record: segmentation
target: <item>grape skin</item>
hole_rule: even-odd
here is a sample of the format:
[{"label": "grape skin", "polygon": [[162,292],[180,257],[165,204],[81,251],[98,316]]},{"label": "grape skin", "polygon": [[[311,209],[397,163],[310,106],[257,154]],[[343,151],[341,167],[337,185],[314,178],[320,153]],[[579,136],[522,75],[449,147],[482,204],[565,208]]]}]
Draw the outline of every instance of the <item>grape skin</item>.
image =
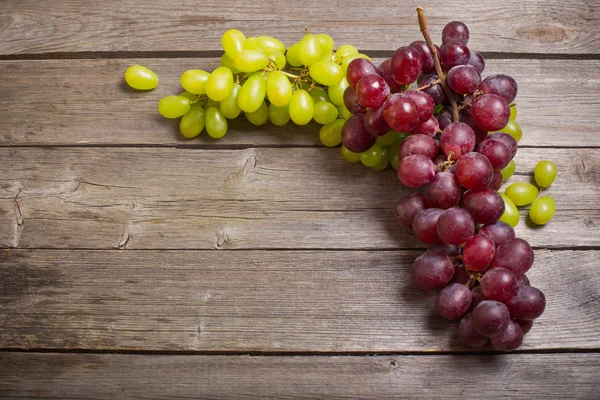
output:
[{"label": "grape skin", "polygon": [[527,272],[533,264],[534,260],[534,255],[533,250],[529,244],[524,240],[519,238],[515,238],[505,242],[497,248],[494,259],[492,263],[493,267],[498,268],[502,267],[511,270],[517,278]]},{"label": "grape skin", "polygon": [[411,155],[418,154],[425,156],[428,158],[433,159],[438,153],[438,148],[437,144],[435,140],[429,136],[420,134],[416,134],[408,137],[401,142],[399,149],[399,158],[402,159],[406,157]]},{"label": "grape skin", "polygon": [[500,302],[492,300],[483,300],[473,309],[473,325],[476,331],[483,336],[491,338],[502,334],[509,324],[510,320],[510,313],[506,305]]},{"label": "grape skin", "polygon": [[517,319],[526,320],[532,320],[537,318],[544,312],[546,303],[544,294],[537,288],[530,286],[520,286],[512,297],[505,302],[512,316]]},{"label": "grape skin", "polygon": [[437,222],[437,228],[439,237],[447,244],[458,245],[464,243],[474,234],[475,226],[474,222],[470,214],[466,210],[459,208],[451,208],[444,211],[440,216]]},{"label": "grape skin", "polygon": [[508,352],[512,351],[518,348],[522,343],[524,334],[520,326],[517,322],[510,320],[505,330],[499,335],[491,339],[491,342],[494,349],[497,350]]},{"label": "grape skin", "polygon": [[461,202],[461,207],[467,210],[471,215],[476,223],[481,224],[492,224],[499,220],[504,211],[504,202],[499,194],[495,191],[489,188],[485,188],[480,190],[471,190],[464,193]]},{"label": "grape skin", "polygon": [[445,210],[435,208],[427,208],[417,213],[414,217],[412,223],[412,228],[415,235],[421,242],[429,244],[436,244],[441,242],[437,229],[437,223],[440,216]]},{"label": "grape skin", "polygon": [[401,159],[397,170],[400,181],[406,186],[412,188],[416,188],[424,186],[432,181],[435,176],[435,171],[433,163],[431,159],[425,156],[418,154],[413,155]]},{"label": "grape skin", "polygon": [[441,290],[436,299],[436,309],[439,315],[448,320],[456,320],[462,317],[468,310],[471,304],[472,298],[471,291],[463,285],[458,283],[453,283]]},{"label": "grape skin", "polygon": [[427,290],[433,290],[443,288],[450,280],[454,273],[455,269],[448,255],[440,252],[427,251],[416,259],[412,264],[411,271],[414,282],[422,289]]},{"label": "grape skin", "polygon": [[460,199],[462,192],[460,183],[455,174],[448,172],[438,172],[433,180],[428,186],[427,191],[427,195],[430,200],[432,205],[437,208],[446,209],[456,206]]},{"label": "grape skin", "polygon": [[462,254],[463,256],[463,262],[466,268],[473,271],[480,271],[486,268],[492,262],[495,252],[495,245],[490,239],[482,235],[474,235],[467,240],[464,246]]},{"label": "grape skin", "polygon": [[510,270],[503,268],[493,268],[485,273],[480,283],[482,292],[486,297],[491,300],[504,301],[509,299],[516,293],[517,287],[517,279]]},{"label": "grape skin", "polygon": [[347,120],[342,129],[342,142],[345,147],[352,152],[357,153],[361,153],[369,149],[374,143],[375,145],[376,138],[367,131],[365,127],[363,114],[355,114]]},{"label": "grape skin", "polygon": [[407,96],[412,99],[417,107],[419,114],[419,122],[421,123],[425,122],[430,119],[433,115],[435,103],[432,97],[428,94],[422,91],[414,90],[409,90],[403,93],[406,97]]},{"label": "grape skin", "polygon": [[509,123],[510,112],[510,108],[504,99],[494,94],[484,94],[475,99],[472,105],[471,112],[471,116],[476,125],[485,131],[492,132],[500,130]]},{"label": "grape skin", "polygon": [[461,122],[455,122],[447,126],[442,133],[440,139],[440,146],[443,152],[449,157],[452,151],[454,160],[459,159],[464,154],[471,152],[475,146],[475,135],[472,129],[467,125]]},{"label": "grape skin", "polygon": [[431,203],[427,197],[420,193],[412,193],[405,196],[398,201],[395,208],[396,217],[400,223],[400,224],[409,229],[412,229],[413,220],[417,214],[421,211],[432,207]]},{"label": "grape skin", "polygon": [[398,48],[392,56],[391,61],[391,69],[394,80],[401,85],[407,85],[415,82],[422,70],[421,53],[414,48],[409,46],[407,46]]},{"label": "grape skin", "polygon": [[464,316],[461,320],[458,326],[457,331],[457,336],[460,343],[467,347],[474,348],[478,348],[484,346],[488,342],[488,338],[478,333],[475,329],[473,323],[473,317],[471,313]]},{"label": "grape skin", "polygon": [[493,168],[490,162],[486,157],[479,153],[474,152],[470,152],[459,158],[456,164],[456,173],[462,185],[466,188],[472,190],[478,190],[487,188],[493,176]]},{"label": "grape skin", "polygon": [[414,101],[409,97],[403,94],[396,93],[391,96],[384,105],[383,115],[389,127],[398,132],[410,132],[419,122],[419,111]]}]

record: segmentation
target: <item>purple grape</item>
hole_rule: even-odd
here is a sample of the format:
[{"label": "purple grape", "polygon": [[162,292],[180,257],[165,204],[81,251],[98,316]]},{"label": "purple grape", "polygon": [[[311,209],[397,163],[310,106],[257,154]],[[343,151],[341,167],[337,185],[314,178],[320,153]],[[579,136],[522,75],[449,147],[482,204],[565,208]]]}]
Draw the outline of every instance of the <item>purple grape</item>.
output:
[{"label": "purple grape", "polygon": [[424,186],[432,181],[435,176],[435,171],[433,163],[431,159],[422,155],[417,154],[408,156],[400,160],[397,171],[399,180],[406,186],[412,188],[416,188]]},{"label": "purple grape", "polygon": [[437,116],[437,119],[439,123],[439,128],[443,131],[446,127],[452,123],[452,112],[445,108],[441,110]]},{"label": "purple grape", "polygon": [[503,178],[501,172],[497,170],[495,170],[492,179],[488,185],[488,189],[489,188],[495,191],[499,191],[501,187],[503,182]]},{"label": "purple grape", "polygon": [[443,209],[447,209],[456,206],[460,199],[462,193],[462,189],[459,181],[455,174],[448,172],[438,172],[433,180],[429,185],[427,189],[427,195],[434,207]]},{"label": "purple grape", "polygon": [[455,269],[453,264],[448,255],[438,252],[427,251],[416,259],[413,263],[411,269],[413,279],[417,285],[422,289],[429,290],[433,290],[442,288],[449,282],[453,275]]},{"label": "purple grape", "polygon": [[438,234],[443,242],[454,245],[459,245],[466,242],[474,234],[475,226],[474,222],[470,214],[466,210],[459,208],[451,208],[444,211],[438,218],[437,225]]},{"label": "purple grape", "polygon": [[440,55],[440,60],[443,66],[448,70],[449,70],[458,65],[463,65],[467,64],[470,58],[470,52],[468,48],[463,44],[455,42],[450,42],[441,46]]},{"label": "purple grape", "polygon": [[[472,275],[463,268],[459,266],[456,266],[455,271],[455,273],[449,284],[457,283],[461,285],[465,285],[469,280],[471,276]],[[459,246],[455,246],[445,244],[448,246],[457,247],[461,247]]]},{"label": "purple grape", "polygon": [[481,82],[481,77],[476,68],[470,65],[458,65],[449,70],[447,77],[447,82],[449,86],[454,92],[462,94],[469,94],[476,91]]},{"label": "purple grape", "polygon": [[517,289],[517,279],[511,271],[505,268],[493,268],[486,272],[480,282],[482,292],[489,300],[503,301],[507,300],[515,294]]},{"label": "purple grape", "polygon": [[510,162],[512,158],[510,149],[500,141],[492,139],[486,139],[478,145],[477,151],[486,157],[491,163],[494,170],[500,170],[506,167]]},{"label": "purple grape", "polygon": [[456,164],[456,173],[462,185],[466,188],[472,190],[478,190],[487,188],[493,176],[493,169],[489,160],[484,156],[475,152],[470,152],[460,157]]},{"label": "purple grape", "polygon": [[398,132],[408,132],[418,125],[419,121],[419,112],[417,107],[413,100],[409,97],[399,93],[396,93],[391,96],[385,104],[383,113],[385,120],[390,128]]},{"label": "purple grape", "polygon": [[462,317],[468,310],[471,304],[472,298],[471,291],[463,285],[458,283],[453,283],[441,290],[436,299],[436,309],[439,315],[448,320],[456,320]]},{"label": "purple grape", "polygon": [[418,239],[423,242],[429,244],[436,244],[442,242],[437,231],[437,222],[440,216],[443,212],[443,210],[434,208],[429,208],[418,212],[413,219],[412,226],[413,231]]},{"label": "purple grape", "polygon": [[483,226],[478,233],[482,235],[486,236],[491,239],[494,243],[496,247],[501,245],[510,240],[515,238],[515,232],[511,226],[501,221],[498,221],[491,224]]},{"label": "purple grape", "polygon": [[505,242],[497,248],[495,256],[492,265],[495,268],[506,268],[512,271],[516,277],[519,277],[528,271],[534,263],[534,253],[532,247],[524,240],[519,238],[515,238]]},{"label": "purple grape", "polygon": [[474,348],[478,348],[484,346],[488,342],[488,338],[483,336],[476,331],[473,324],[473,318],[472,313],[464,316],[459,323],[457,330],[457,336],[460,343],[467,347]]},{"label": "purple grape", "polygon": [[436,141],[429,136],[421,134],[415,134],[409,136],[400,143],[399,150],[399,159],[402,159],[408,156],[418,154],[425,156],[430,159],[432,159],[438,155],[438,146]]},{"label": "purple grape", "polygon": [[448,157],[452,151],[453,155],[452,159],[456,160],[459,159],[462,155],[471,152],[475,146],[475,135],[472,129],[467,125],[461,122],[455,122],[447,126],[443,131],[440,137],[440,148]]},{"label": "purple grape", "polygon": [[423,72],[428,73],[435,71],[435,67],[432,55],[430,49],[425,41],[414,41],[409,46],[415,49],[419,52],[421,60],[422,70]]},{"label": "purple grape", "polygon": [[503,303],[492,300],[483,300],[473,309],[473,325],[476,331],[483,336],[493,338],[491,337],[499,336],[507,327],[510,321],[510,314],[508,308]]},{"label": "purple grape", "polygon": [[430,119],[424,122],[420,123],[414,128],[409,132],[412,134],[423,134],[431,137],[435,137],[439,128],[439,124],[437,119],[433,115]]},{"label": "purple grape", "polygon": [[391,59],[391,64],[392,76],[397,83],[401,85],[406,85],[410,84],[416,80],[420,74],[422,69],[421,58],[421,53],[413,47],[407,46],[397,48]]},{"label": "purple grape", "polygon": [[520,326],[517,322],[510,320],[505,330],[499,335],[491,339],[492,346],[496,350],[508,352],[512,351],[518,348],[522,343],[524,334]]},{"label": "purple grape", "polygon": [[359,80],[364,77],[370,75],[377,75],[378,73],[376,68],[369,60],[362,58],[356,58],[349,63],[347,70],[346,77],[350,87],[355,88]]},{"label": "purple grape", "polygon": [[482,235],[474,235],[467,240],[463,248],[463,263],[467,269],[474,271],[482,271],[492,262],[495,251],[494,243],[488,238]]},{"label": "purple grape", "polygon": [[524,320],[520,320],[518,319],[514,321],[517,322],[521,328],[524,335],[528,333],[531,329],[533,325],[533,321]]},{"label": "purple grape", "polygon": [[470,65],[474,66],[480,74],[484,71],[485,67],[485,62],[482,56],[477,52],[473,50],[470,50],[470,57],[468,63]]},{"label": "purple grape", "polygon": [[[455,256],[461,254],[461,247],[456,245],[451,245],[441,242],[440,243],[432,244],[428,244],[427,247],[428,250],[437,251],[439,251],[449,255],[450,256]],[[437,233],[437,227],[435,227],[436,231]]]},{"label": "purple grape", "polygon": [[463,122],[469,126],[473,131],[475,135],[476,140],[476,144],[478,144],[485,140],[488,136],[488,132],[480,128],[473,122],[472,118],[469,113],[469,115],[465,117],[464,117],[462,122]]},{"label": "purple grape", "polygon": [[488,299],[481,293],[481,289],[480,286],[478,286],[471,289],[472,297],[472,301],[471,305],[470,310],[471,311],[481,302]]},{"label": "purple grape", "polygon": [[428,94],[422,91],[416,90],[410,90],[402,93],[412,99],[415,103],[419,112],[419,122],[425,122],[430,119],[433,115],[435,103],[432,97]]},{"label": "purple grape", "polygon": [[517,286],[530,286],[530,282],[526,274],[524,274],[517,278]]},{"label": "purple grape", "polygon": [[392,93],[396,93],[402,91],[400,86],[395,80],[394,82],[393,76],[391,70],[391,59],[389,58],[383,61],[378,67],[380,71],[382,76],[388,85]]},{"label": "purple grape", "polygon": [[442,35],[442,43],[445,44],[452,42],[457,42],[466,45],[469,39],[469,31],[467,27],[464,23],[457,21],[451,21],[443,28]]},{"label": "purple grape", "polygon": [[416,215],[421,211],[432,207],[432,206],[429,200],[424,194],[418,193],[412,193],[405,196],[398,201],[395,208],[396,217],[400,223],[400,224],[409,229],[412,229],[413,221]]},{"label": "purple grape", "polygon": [[544,294],[537,288],[530,286],[522,286],[517,288],[516,293],[511,298],[506,301],[506,305],[512,317],[521,320],[532,320],[538,318],[544,311],[546,303]]},{"label": "purple grape", "polygon": [[367,131],[365,127],[363,114],[353,114],[344,124],[342,130],[342,142],[345,147],[352,152],[359,153],[366,151],[375,144],[376,138]]},{"label": "purple grape", "polygon": [[513,102],[517,94],[517,83],[512,77],[501,74],[497,74],[486,77],[482,82],[479,88],[483,93],[497,95],[504,99],[509,104]]},{"label": "purple grape", "polygon": [[368,75],[361,78],[356,85],[356,92],[358,101],[363,107],[376,108],[382,106],[387,99],[390,93],[390,89],[384,79],[378,75]]},{"label": "purple grape", "polygon": [[371,135],[376,136],[381,136],[386,134],[390,129],[385,120],[383,116],[383,111],[384,105],[376,108],[369,108],[366,113],[364,117],[365,128]]},{"label": "purple grape", "polygon": [[[444,90],[441,84],[438,83],[425,89],[422,90],[430,95],[434,100],[435,104],[441,104],[446,99],[446,95]],[[421,86],[425,86],[430,84],[438,80],[438,75],[432,75],[421,82]]]},{"label": "purple grape", "polygon": [[495,191],[489,188],[486,188],[478,190],[470,190],[464,193],[461,202],[461,207],[468,211],[471,215],[476,223],[481,224],[491,224],[499,220],[504,212],[505,204],[501,196]]},{"label": "purple grape", "polygon": [[504,144],[510,151],[511,155],[511,160],[516,155],[518,147],[516,140],[510,135],[506,133],[502,132],[497,132],[488,136],[488,140],[495,140],[500,142]]},{"label": "purple grape", "polygon": [[345,107],[353,114],[362,114],[366,112],[366,108],[361,105],[358,100],[355,89],[351,87],[347,87],[344,92],[343,98]]},{"label": "purple grape", "polygon": [[471,109],[471,116],[474,123],[482,129],[489,132],[498,131],[505,127],[509,121],[510,113],[510,108],[507,102],[502,98],[493,94],[485,94],[476,98],[473,103]]}]

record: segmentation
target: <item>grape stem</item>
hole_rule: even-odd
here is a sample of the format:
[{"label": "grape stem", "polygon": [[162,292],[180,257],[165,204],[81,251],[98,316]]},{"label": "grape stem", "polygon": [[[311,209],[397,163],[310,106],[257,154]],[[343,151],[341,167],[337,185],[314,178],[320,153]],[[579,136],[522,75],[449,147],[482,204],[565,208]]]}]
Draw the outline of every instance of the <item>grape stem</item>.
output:
[{"label": "grape stem", "polygon": [[433,86],[437,84],[441,83],[441,80],[439,79],[432,82],[417,88],[414,90],[424,90]]},{"label": "grape stem", "polygon": [[429,33],[423,8],[420,5],[417,9],[418,19],[420,29],[432,55],[436,71],[440,82],[451,104],[452,118],[454,122],[459,122],[459,114],[457,104],[455,100],[454,95],[446,83],[446,76],[442,68],[436,48]]}]

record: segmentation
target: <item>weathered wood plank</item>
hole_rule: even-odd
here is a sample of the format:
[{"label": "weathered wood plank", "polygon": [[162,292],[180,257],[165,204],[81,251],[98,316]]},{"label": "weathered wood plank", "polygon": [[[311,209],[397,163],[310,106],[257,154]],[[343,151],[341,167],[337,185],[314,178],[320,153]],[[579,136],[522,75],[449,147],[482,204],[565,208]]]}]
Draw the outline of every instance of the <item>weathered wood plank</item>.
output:
[{"label": "weathered wood plank", "polygon": [[[93,251],[3,250],[0,254],[0,348],[22,348],[187,351],[335,351],[392,352],[462,350],[455,338],[456,324],[438,317],[435,312],[435,293],[419,290],[410,280],[410,266],[420,251],[227,251]],[[547,296],[547,308],[525,339],[522,349],[538,350],[547,349],[600,348],[600,278],[597,272],[598,251],[536,251],[536,261],[528,276]]]},{"label": "weathered wood plank", "polygon": [[[55,60],[33,61],[0,61],[0,73],[3,77],[3,84],[0,88],[0,144],[5,146],[20,145],[98,144],[233,145],[254,146],[259,145],[319,145],[318,126],[297,127],[292,124],[282,129],[269,124],[257,129],[244,120],[233,123],[229,133],[219,141],[213,140],[205,133],[195,140],[186,140],[178,133],[178,122],[165,120],[156,112],[156,104],[163,95],[180,93],[179,76],[185,69],[198,68],[212,69],[218,65],[218,59],[120,59],[116,60]],[[518,106],[519,114],[518,121],[525,132],[520,145],[546,146],[588,146],[596,144],[598,97],[600,91],[599,62],[592,60],[489,60],[485,74],[504,73],[514,76],[519,85]],[[135,92],[124,85],[123,74],[128,65],[142,63],[154,69],[160,75],[160,86],[154,91],[145,93]],[[573,84],[573,77],[586,84]]]},{"label": "weathered wood plank", "polygon": [[7,0],[0,3],[0,54],[97,51],[144,51],[211,50],[220,49],[220,37],[225,30],[232,28],[242,29],[249,36],[271,34],[290,44],[302,37],[306,25],[311,31],[329,33],[340,43],[346,42],[367,50],[391,50],[421,38],[417,23],[415,6],[425,6],[431,30],[436,42],[441,42],[440,35],[443,25],[452,20],[461,20],[468,24],[471,32],[471,45],[476,50],[500,52],[555,53],[582,54],[600,52],[599,9],[591,2],[584,0],[572,0],[565,3],[554,0],[519,1],[511,0],[500,3],[488,0],[467,4],[456,0],[441,2],[430,0],[399,2],[384,0],[374,3],[358,3],[350,5],[340,0],[330,1],[306,0],[300,8],[290,1],[242,3],[234,0],[205,1],[200,5],[192,1],[174,2],[148,0],[142,4],[133,0],[94,2],[83,0],[64,0],[59,7],[48,7],[42,2],[31,0]]},{"label": "weathered wood plank", "polygon": [[[412,248],[422,246],[410,234],[398,226],[394,218],[393,207],[398,199],[409,191],[399,183],[393,170],[378,173],[359,165],[350,165],[341,158],[338,149],[309,148],[291,149],[267,148],[242,150],[73,148],[2,148],[0,152],[0,167],[3,193],[0,200],[0,246],[25,248],[170,249],[347,248],[351,249]],[[538,160],[548,158],[557,164],[560,176],[547,193],[557,199],[558,211],[553,222],[540,229],[530,229],[523,219],[517,233],[538,247],[598,246],[599,191],[600,149],[540,149],[530,148],[517,154],[518,174],[530,173]],[[512,178],[526,180],[526,176]]]}]

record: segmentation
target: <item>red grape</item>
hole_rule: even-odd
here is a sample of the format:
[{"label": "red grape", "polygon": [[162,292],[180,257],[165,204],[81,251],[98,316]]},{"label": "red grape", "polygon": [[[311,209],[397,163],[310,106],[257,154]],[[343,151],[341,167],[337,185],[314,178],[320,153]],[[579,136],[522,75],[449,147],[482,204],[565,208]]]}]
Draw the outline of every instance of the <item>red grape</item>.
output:
[{"label": "red grape", "polygon": [[449,244],[458,245],[464,243],[474,234],[475,226],[474,222],[470,214],[466,210],[459,208],[451,208],[444,211],[438,218],[437,225],[438,234],[442,241]]},{"label": "red grape", "polygon": [[455,122],[447,126],[443,131],[440,137],[440,146],[443,152],[449,157],[450,152],[454,153],[453,159],[455,160],[459,159],[462,155],[471,152],[475,146],[475,135],[472,129],[467,125],[461,122]]},{"label": "red grape", "polygon": [[439,315],[448,320],[455,320],[461,318],[468,310],[471,304],[472,298],[471,291],[463,285],[458,283],[453,283],[441,290],[436,299],[436,309]]},{"label": "red grape", "polygon": [[450,88],[457,93],[464,94],[469,94],[475,92],[481,82],[481,77],[476,68],[470,65],[458,65],[449,70],[447,77],[447,82]]},{"label": "red grape", "polygon": [[342,130],[342,142],[345,147],[352,152],[359,153],[366,151],[375,144],[376,138],[367,131],[365,127],[363,114],[353,114],[344,124]]},{"label": "red grape", "polygon": [[467,27],[464,23],[457,21],[451,21],[443,28],[442,35],[442,43],[445,44],[452,42],[457,42],[466,45],[469,39],[469,31]]},{"label": "red grape", "polygon": [[493,175],[492,179],[488,185],[488,189],[489,188],[495,191],[499,191],[503,183],[503,179],[502,175],[500,171],[496,170]]},{"label": "red grape", "polygon": [[416,259],[413,263],[411,269],[413,279],[420,288],[427,290],[439,289],[443,287],[449,282],[453,275],[455,269],[448,255],[440,252],[427,251]]},{"label": "red grape", "polygon": [[516,140],[510,135],[506,133],[502,132],[497,132],[489,135],[488,138],[490,140],[494,140],[498,141],[502,143],[510,150],[511,154],[511,160],[516,155],[518,146]]},{"label": "red grape", "polygon": [[425,41],[416,41],[412,43],[409,46],[415,49],[419,52],[422,66],[422,71],[426,73],[435,71],[435,67],[432,55],[430,49]]},{"label": "red grape", "polygon": [[418,239],[423,242],[429,244],[436,244],[442,242],[437,231],[437,222],[440,216],[443,212],[443,210],[434,208],[428,208],[417,213],[412,222],[412,229]]},{"label": "red grape", "polygon": [[524,335],[528,333],[531,329],[533,325],[533,321],[529,320],[520,320],[518,319],[514,321],[517,322],[521,328]]},{"label": "red grape", "polygon": [[485,94],[476,98],[473,103],[471,109],[471,116],[476,125],[482,129],[488,131],[497,131],[505,127],[509,121],[510,113],[510,108],[507,102],[502,98],[493,94]]},{"label": "red grape", "polygon": [[507,327],[510,321],[510,314],[508,308],[503,303],[492,300],[483,300],[473,309],[473,325],[476,331],[480,334],[487,337],[492,337],[499,336]]},{"label": "red grape", "polygon": [[517,322],[510,320],[505,330],[499,335],[492,338],[491,341],[493,348],[496,350],[508,352],[517,349],[522,343],[524,334],[520,326]]},{"label": "red grape", "polygon": [[492,94],[497,95],[504,99],[507,103],[511,103],[515,98],[517,94],[517,85],[515,81],[512,77],[505,75],[501,74],[497,74],[486,77],[482,82],[479,88],[483,93],[488,94]]},{"label": "red grape", "polygon": [[369,108],[366,113],[364,118],[365,128],[371,135],[376,136],[381,136],[386,134],[390,129],[385,120],[383,116],[383,112],[384,106],[382,106],[375,108]]},{"label": "red grape", "polygon": [[483,336],[476,331],[473,324],[473,318],[472,314],[468,314],[463,317],[459,323],[457,330],[457,336],[460,343],[467,347],[474,348],[482,347],[488,342],[488,338]]},{"label": "red grape", "polygon": [[462,185],[467,189],[476,190],[487,188],[493,176],[493,169],[489,160],[484,156],[475,152],[470,152],[460,157],[456,164],[456,173]]},{"label": "red grape", "polygon": [[355,88],[359,80],[364,77],[370,75],[379,74],[376,68],[369,60],[362,58],[356,58],[349,63],[347,68],[346,77],[350,87]]},{"label": "red grape", "polygon": [[438,172],[433,180],[429,185],[427,189],[427,194],[433,206],[437,208],[446,209],[456,206],[461,197],[462,191],[460,183],[455,174],[448,172]]},{"label": "red grape", "polygon": [[486,188],[478,190],[470,190],[464,193],[461,202],[461,207],[468,211],[471,215],[476,223],[481,224],[491,224],[499,220],[504,212],[505,204],[501,196],[495,191],[489,188]]},{"label": "red grape", "polygon": [[[435,104],[440,104],[446,99],[446,95],[442,85],[438,83],[422,90],[431,96],[434,100]],[[424,86],[428,85],[438,80],[438,75],[433,75],[421,81],[421,85]]]},{"label": "red grape", "polygon": [[482,292],[489,300],[505,301],[512,297],[516,293],[517,287],[517,279],[511,271],[505,268],[493,268],[486,272],[480,282]]},{"label": "red grape", "polygon": [[352,114],[360,114],[366,112],[366,108],[359,103],[357,95],[355,89],[349,86],[345,89],[343,97],[344,105]]},{"label": "red grape", "polygon": [[401,87],[393,78],[391,70],[391,59],[389,58],[383,61],[378,67],[380,71],[382,76],[388,85],[392,93],[396,93],[401,91]]},{"label": "red grape", "polygon": [[491,239],[494,243],[496,247],[499,246],[508,241],[515,238],[515,233],[512,227],[504,222],[500,221],[484,226],[477,232],[482,235],[486,236]]},{"label": "red grape", "polygon": [[463,248],[463,262],[466,268],[473,271],[481,271],[487,267],[493,260],[495,249],[494,243],[488,238],[482,235],[474,235],[467,240]]},{"label": "red grape", "polygon": [[436,117],[439,123],[439,127],[442,131],[443,130],[449,125],[452,123],[452,115],[451,113],[448,109],[444,108],[439,113]]},{"label": "red grape", "polygon": [[488,136],[488,132],[484,130],[479,127],[474,123],[470,114],[469,112],[469,115],[463,117],[462,122],[463,122],[469,126],[473,131],[475,135],[476,140],[476,144],[480,143],[485,140]]},{"label": "red grape", "polygon": [[423,134],[427,135],[431,137],[435,137],[439,128],[439,124],[437,118],[433,116],[430,119],[424,122],[420,123],[414,128],[409,132],[412,134]]},{"label": "red grape", "polygon": [[524,274],[517,278],[517,286],[530,286],[530,282],[526,274]]},{"label": "red grape", "polygon": [[378,75],[368,75],[361,78],[356,85],[356,93],[359,104],[365,107],[374,108],[382,106],[390,94],[390,90],[384,79]]},{"label": "red grape", "polygon": [[411,155],[404,158],[399,163],[397,171],[400,180],[406,187],[415,188],[421,187],[431,182],[435,176],[435,172],[433,163],[431,159],[422,155],[417,154],[415,155]]},{"label": "red grape", "polygon": [[500,170],[506,167],[510,162],[512,158],[510,149],[500,141],[491,139],[486,139],[478,145],[477,151],[486,157],[490,162],[495,170]]},{"label": "red grape", "polygon": [[429,200],[424,194],[418,193],[412,193],[405,196],[398,201],[395,208],[396,217],[401,224],[408,229],[412,229],[413,220],[420,211],[433,207],[432,206]]},{"label": "red grape", "polygon": [[[472,275],[463,268],[459,266],[456,266],[455,271],[455,273],[449,284],[456,283],[463,285],[465,285],[469,280],[471,276]],[[445,244],[448,246],[456,247],[460,247],[459,246],[449,245]],[[430,249],[429,246],[428,249]]]},{"label": "red grape", "polygon": [[399,147],[399,159],[402,159],[408,156],[418,154],[425,156],[428,158],[432,159],[438,155],[438,146],[435,140],[429,136],[421,134],[414,134],[416,135],[411,135],[402,141]]},{"label": "red grape", "polygon": [[485,62],[482,56],[477,52],[473,50],[470,50],[470,57],[468,63],[470,65],[474,66],[480,74],[484,71],[485,67]]},{"label": "red grape", "polygon": [[[442,252],[449,255],[450,256],[455,256],[460,254],[461,252],[461,247],[456,245],[451,245],[441,242],[440,243],[432,244],[428,244],[427,247],[428,250],[437,251]],[[435,227],[436,231],[436,235],[437,233],[437,227]]]},{"label": "red grape", "polygon": [[408,132],[418,125],[419,121],[419,112],[417,107],[413,100],[409,97],[399,93],[396,93],[391,96],[385,104],[383,114],[386,122],[392,129],[398,132]]},{"label": "red grape", "polygon": [[481,302],[488,299],[481,293],[481,289],[480,286],[478,286],[471,289],[472,297],[472,301],[470,309],[471,311]]},{"label": "red grape", "polygon": [[448,70],[458,65],[463,65],[467,64],[470,58],[470,51],[467,46],[460,43],[454,42],[450,42],[441,46],[440,54],[439,54],[442,65]]},{"label": "red grape", "polygon": [[415,103],[419,112],[419,122],[424,122],[430,119],[433,115],[435,104],[433,98],[428,94],[422,91],[414,90],[410,90],[402,93],[412,99]]},{"label": "red grape", "polygon": [[418,77],[422,70],[421,53],[413,47],[407,46],[397,48],[391,59],[391,69],[394,80],[399,84],[403,85],[407,85],[415,81]]},{"label": "red grape", "polygon": [[519,277],[530,269],[534,261],[534,253],[532,247],[524,240],[519,238],[515,238],[505,242],[497,248],[495,256],[492,265],[495,268],[506,268],[512,271],[516,277]]},{"label": "red grape", "polygon": [[506,301],[506,305],[512,316],[517,319],[524,320],[532,320],[538,318],[544,311],[546,302],[544,294],[537,288],[530,286],[520,286],[512,297]]}]

